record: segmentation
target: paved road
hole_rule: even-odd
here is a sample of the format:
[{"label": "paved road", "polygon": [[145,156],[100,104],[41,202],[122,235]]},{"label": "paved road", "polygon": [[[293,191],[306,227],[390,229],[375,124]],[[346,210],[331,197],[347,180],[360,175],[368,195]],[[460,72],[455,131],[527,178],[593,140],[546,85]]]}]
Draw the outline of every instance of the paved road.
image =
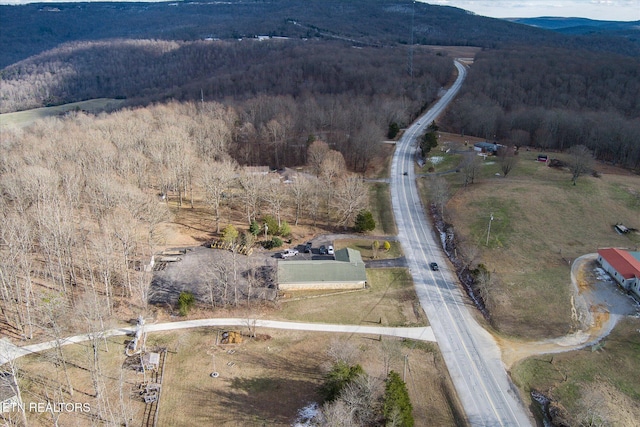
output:
[{"label": "paved road", "polygon": [[[261,320],[255,319],[255,328],[266,328],[309,331],[392,336],[425,341],[436,341],[431,327],[383,327],[371,326],[306,323]],[[233,318],[213,318],[145,325],[145,332],[154,332],[198,327],[225,326],[234,326],[247,327],[249,321],[245,319]],[[20,347],[15,346],[7,340],[0,340],[0,365],[23,356],[48,350],[55,347],[55,341],[52,341]],[[106,331],[103,336],[120,336],[136,332],[136,326],[113,329]],[[91,338],[87,333],[62,339],[60,345],[68,345],[87,341]],[[253,319],[250,326],[254,326]]]},{"label": "paved road", "polygon": [[[444,109],[457,93],[466,75],[466,68],[456,61],[459,75],[455,83],[435,105],[407,129],[397,145],[391,168],[391,190],[394,213],[398,228],[398,236],[404,250],[420,301],[427,315],[469,422],[473,426],[532,426],[530,416],[520,400],[515,387],[510,382],[501,360],[499,350],[495,342],[487,332],[478,325],[465,304],[454,272],[450,270],[440,244],[434,235],[433,228],[427,219],[419,198],[415,181],[414,162],[416,139]],[[440,271],[430,271],[428,264],[435,261],[441,266]]]}]

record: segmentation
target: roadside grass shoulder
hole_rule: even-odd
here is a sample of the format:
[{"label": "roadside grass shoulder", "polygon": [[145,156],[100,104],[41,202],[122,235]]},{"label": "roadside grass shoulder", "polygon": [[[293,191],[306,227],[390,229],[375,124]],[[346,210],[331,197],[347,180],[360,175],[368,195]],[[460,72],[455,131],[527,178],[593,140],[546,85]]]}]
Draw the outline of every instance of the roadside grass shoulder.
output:
[{"label": "roadside grass shoulder", "polygon": [[391,240],[389,240],[390,248],[387,252],[383,248],[384,237],[377,240],[380,244],[380,248],[378,251],[376,256],[374,258],[374,252],[372,246],[374,239],[342,239],[334,241],[335,249],[341,249],[347,247],[359,251],[363,260],[384,259],[394,259],[403,256],[402,248],[399,242]]},{"label": "roadside grass shoulder", "polygon": [[391,202],[391,198],[389,184],[383,183],[373,183],[370,187],[370,197],[374,219],[376,223],[376,229],[372,232],[378,234],[393,235],[397,234],[397,231]]}]

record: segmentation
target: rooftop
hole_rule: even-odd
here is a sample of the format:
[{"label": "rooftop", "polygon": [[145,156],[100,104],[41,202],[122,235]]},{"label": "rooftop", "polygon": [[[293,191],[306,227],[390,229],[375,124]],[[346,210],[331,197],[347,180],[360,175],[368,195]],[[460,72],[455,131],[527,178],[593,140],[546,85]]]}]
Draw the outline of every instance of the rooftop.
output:
[{"label": "rooftop", "polygon": [[629,252],[621,249],[613,248],[607,248],[605,249],[599,249],[597,253],[608,262],[620,275],[626,279],[630,279],[634,277],[640,277],[640,252]]},{"label": "rooftop", "polygon": [[278,261],[278,282],[283,284],[288,283],[320,283],[351,282],[366,281],[366,275],[365,266],[359,251],[348,248],[335,251],[335,260],[312,260],[290,261]]}]

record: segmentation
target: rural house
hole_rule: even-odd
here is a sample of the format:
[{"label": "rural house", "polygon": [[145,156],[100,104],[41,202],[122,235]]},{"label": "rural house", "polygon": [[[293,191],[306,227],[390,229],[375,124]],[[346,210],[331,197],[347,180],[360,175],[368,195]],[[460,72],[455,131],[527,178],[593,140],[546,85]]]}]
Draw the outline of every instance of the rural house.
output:
[{"label": "rural house", "polygon": [[364,288],[366,284],[366,276],[365,265],[361,257],[360,252],[349,248],[335,251],[335,260],[324,260],[278,261],[277,276],[278,285],[280,290],[325,289],[355,289]]},{"label": "rural house", "polygon": [[598,249],[598,256],[597,260],[605,271],[607,271],[622,288],[631,293],[640,300],[640,252],[631,252],[615,248]]},{"label": "rural house", "polygon": [[474,151],[475,151],[481,154],[492,155],[496,155],[500,145],[498,144],[486,142],[479,142],[474,144]]}]

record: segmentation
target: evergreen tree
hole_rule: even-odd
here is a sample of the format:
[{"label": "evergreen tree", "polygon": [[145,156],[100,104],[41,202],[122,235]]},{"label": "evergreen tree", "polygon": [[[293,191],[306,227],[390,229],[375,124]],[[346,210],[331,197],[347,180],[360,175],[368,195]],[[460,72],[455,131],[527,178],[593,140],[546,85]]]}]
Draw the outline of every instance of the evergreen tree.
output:
[{"label": "evergreen tree", "polygon": [[387,137],[390,139],[394,139],[398,134],[400,130],[398,123],[394,122],[393,122],[389,124],[389,127]]},{"label": "evergreen tree", "polygon": [[371,212],[367,210],[361,210],[358,214],[355,220],[355,228],[357,232],[365,232],[374,230],[376,225]]},{"label": "evergreen tree", "polygon": [[252,220],[249,229],[250,233],[256,236],[262,231],[262,227],[260,225],[256,220]]},{"label": "evergreen tree", "polygon": [[336,363],[325,377],[324,385],[322,386],[321,393],[326,401],[333,401],[338,398],[343,388],[358,376],[364,374],[363,368],[359,365],[355,365],[351,366],[344,362],[341,361]]},{"label": "evergreen tree", "polygon": [[394,371],[390,371],[386,381],[383,408],[383,414],[387,423],[392,420],[396,421],[393,425],[404,427],[414,427],[414,421],[412,411],[412,407],[406,385],[399,375]]}]

